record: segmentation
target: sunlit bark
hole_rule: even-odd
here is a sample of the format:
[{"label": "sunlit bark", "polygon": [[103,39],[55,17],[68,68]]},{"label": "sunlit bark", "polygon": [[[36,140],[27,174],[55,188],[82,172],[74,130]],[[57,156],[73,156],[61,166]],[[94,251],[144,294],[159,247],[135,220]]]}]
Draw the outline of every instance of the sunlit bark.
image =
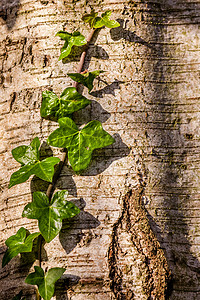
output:
[{"label": "sunlit bark", "polygon": [[[45,141],[57,124],[40,118],[41,92],[49,88],[58,94],[73,82],[65,74],[76,71],[81,51],[76,49],[71,57],[64,62],[58,62],[59,52],[63,43],[55,35],[57,31],[64,29],[68,31],[78,29],[86,36],[91,29],[81,21],[81,16],[92,7],[98,11],[113,10],[113,17],[120,22],[121,27],[114,29],[103,28],[96,33],[87,55],[84,68],[91,70],[101,69],[107,71],[95,85],[95,89],[89,96],[85,88],[82,93],[93,100],[92,105],[74,115],[74,119],[79,126],[94,119],[101,121],[105,129],[116,138],[116,143],[112,146],[95,152],[90,167],[80,176],[75,175],[69,166],[65,166],[56,188],[69,190],[70,197],[83,211],[70,223],[64,222],[61,233],[50,244],[46,244],[42,252],[43,267],[66,267],[65,276],[57,284],[55,299],[88,300],[131,299],[144,300],[153,299],[194,300],[200,298],[199,285],[199,155],[199,37],[200,1],[134,1],[16,0],[3,1],[0,23],[1,87],[0,145],[1,173],[1,258],[6,250],[5,240],[23,225],[32,232],[37,230],[37,222],[20,217],[24,206],[31,200],[31,192],[38,190],[46,191],[47,185],[36,178],[8,190],[9,177],[19,166],[12,157],[11,151],[14,147],[29,143],[37,135],[42,142],[42,154],[54,154],[61,157],[61,151],[49,148]],[[0,295],[3,300],[10,299],[22,289],[28,299],[35,299],[35,288],[24,283],[24,279],[33,267],[31,256],[16,257],[0,273]]]}]

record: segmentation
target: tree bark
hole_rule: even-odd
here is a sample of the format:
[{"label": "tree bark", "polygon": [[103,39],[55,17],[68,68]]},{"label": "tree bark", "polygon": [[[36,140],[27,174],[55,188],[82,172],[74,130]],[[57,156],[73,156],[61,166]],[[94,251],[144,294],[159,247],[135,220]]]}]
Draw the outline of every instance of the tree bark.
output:
[{"label": "tree bark", "polygon": [[[60,234],[49,244],[42,245],[42,267],[66,267],[66,273],[56,285],[55,299],[88,300],[98,299],[175,300],[196,300],[200,298],[199,229],[199,123],[199,39],[200,1],[179,0],[153,1],[118,1],[100,0],[96,1],[72,0],[2,0],[0,24],[1,86],[0,146],[1,169],[1,258],[6,250],[5,240],[22,226],[33,232],[38,230],[37,222],[20,217],[24,206],[32,200],[32,192],[38,190],[46,191],[48,186],[35,177],[8,190],[9,177],[20,165],[12,159],[11,150],[20,145],[28,145],[33,138],[38,136],[42,142],[42,156],[49,155],[62,156],[62,150],[52,149],[45,142],[49,134],[57,127],[57,123],[42,119],[39,111],[42,99],[41,95],[44,90],[52,90],[59,95],[67,87],[73,84],[66,74],[76,71],[81,49],[75,49],[72,55],[63,62],[58,62],[59,52],[63,43],[55,34],[60,30],[72,31],[78,28],[86,37],[91,29],[81,21],[81,16],[92,8],[100,12],[110,9],[113,13],[112,17],[120,22],[121,27],[113,29],[104,28],[97,31],[87,53],[84,68],[92,71],[99,69],[107,71],[96,84],[94,90],[89,96],[86,89],[79,86],[84,95],[92,100],[92,105],[73,115],[78,126],[95,119],[101,121],[105,130],[114,135],[116,142],[111,146],[95,152],[90,167],[79,177],[66,162],[56,189],[68,189],[71,200],[81,208],[81,213],[70,222],[64,221]],[[15,258],[0,271],[0,293],[3,300],[11,299],[22,289],[27,299],[35,299],[35,288],[24,283],[24,279],[33,268],[33,255],[23,255]]]}]

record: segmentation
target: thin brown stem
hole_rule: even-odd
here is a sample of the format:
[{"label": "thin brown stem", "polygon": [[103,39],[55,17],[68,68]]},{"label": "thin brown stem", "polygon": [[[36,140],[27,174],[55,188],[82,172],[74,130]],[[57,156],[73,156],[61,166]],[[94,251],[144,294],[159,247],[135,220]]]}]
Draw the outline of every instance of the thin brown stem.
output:
[{"label": "thin brown stem", "polygon": [[39,292],[37,288],[36,289],[36,300],[41,300],[41,295],[40,297]]},{"label": "thin brown stem", "polygon": [[41,257],[41,252],[42,248],[41,250],[42,246],[43,238],[41,234],[38,238],[38,253],[39,267],[41,267],[41,260],[42,262]]},{"label": "thin brown stem", "polygon": [[[42,248],[43,238],[41,234],[38,239],[38,255],[39,265],[40,269],[41,267],[42,258],[41,260],[42,253]],[[36,291],[36,300],[41,300],[41,295],[40,297],[39,292],[37,288]]]},{"label": "thin brown stem", "polygon": [[[93,36],[96,29],[92,29],[89,35],[88,34],[87,43],[85,46],[85,48],[81,55],[80,61],[77,69],[77,73],[81,73],[85,60],[85,59],[89,45],[91,41]],[[77,88],[78,84],[79,83],[75,82],[73,83],[73,87]]]},{"label": "thin brown stem", "polygon": [[53,193],[55,189],[55,186],[60,175],[64,165],[66,158],[67,154],[65,151],[62,156],[60,161],[59,164],[58,168],[54,175],[53,180],[51,184],[49,184],[46,194],[49,199],[50,202]]},{"label": "thin brown stem", "polygon": [[[55,189],[56,184],[64,166],[67,155],[66,151],[65,153],[64,152],[61,159],[57,170],[55,174],[54,175],[52,183],[49,184],[46,194],[48,197],[50,202],[51,200],[51,198]],[[84,63],[88,48],[94,34],[95,30],[96,29],[92,29],[89,35],[88,34],[87,42],[80,58],[80,61],[77,69],[77,73],[81,73]],[[43,240],[42,235],[39,239],[38,248],[38,255],[39,265],[41,268],[42,260],[42,246]],[[72,85],[75,87],[77,87],[78,83],[76,82]],[[41,297],[38,298],[38,294],[36,299],[41,299]]]},{"label": "thin brown stem", "polygon": [[[62,156],[61,161],[60,161],[58,169],[54,176],[53,181],[49,186],[47,190],[46,194],[49,198],[49,200],[50,200],[55,188],[55,186],[62,170],[66,159],[67,153],[65,152]],[[85,48],[81,55],[79,63],[77,69],[77,73],[81,73],[84,63],[88,48],[94,34],[95,30],[96,29],[92,29],[90,33],[87,38],[87,43],[85,46]],[[78,83],[76,82],[72,85],[75,87],[77,87]]]}]

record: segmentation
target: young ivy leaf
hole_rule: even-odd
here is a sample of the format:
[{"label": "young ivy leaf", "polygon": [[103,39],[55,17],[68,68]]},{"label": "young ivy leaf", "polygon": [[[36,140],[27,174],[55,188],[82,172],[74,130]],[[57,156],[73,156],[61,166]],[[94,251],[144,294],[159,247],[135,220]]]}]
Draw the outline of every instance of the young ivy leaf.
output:
[{"label": "young ivy leaf", "polygon": [[58,279],[60,279],[60,278],[65,271],[65,269],[63,268],[53,268],[49,270],[46,274],[44,273],[43,269],[37,266],[34,266],[35,272],[32,273],[28,275],[25,281],[25,283],[38,286],[39,293],[41,297],[45,300],[49,300],[53,297],[55,288],[55,284]]},{"label": "young ivy leaf", "polygon": [[76,88],[72,87],[69,87],[64,90],[59,99],[55,93],[54,93],[50,91],[46,91],[42,93],[43,100],[42,103],[40,111],[42,117],[50,117],[48,116],[56,117],[57,119],[68,116],[74,112],[84,108],[91,103],[91,101],[77,92]]},{"label": "young ivy leaf", "polygon": [[107,28],[112,28],[119,27],[120,25],[117,21],[113,20],[110,20],[110,17],[112,12],[109,10],[102,14],[101,17],[98,17],[98,13],[95,13],[95,12],[93,9],[90,14],[87,14],[82,17],[82,20],[87,23],[89,23],[90,27],[93,28],[100,28],[104,26],[109,27]]},{"label": "young ivy leaf", "polygon": [[3,267],[10,262],[10,260],[19,254],[19,253],[30,252],[32,251],[33,242],[35,238],[39,236],[40,234],[39,232],[31,234],[30,235],[29,231],[22,227],[17,231],[17,233],[16,234],[8,238],[5,243],[8,248],[5,254],[4,255],[2,262],[2,267]]},{"label": "young ivy leaf", "polygon": [[87,23],[89,23],[90,27],[93,28],[94,26],[95,21],[98,15],[99,14],[95,12],[94,9],[92,9],[90,14],[87,14],[82,17],[82,20]]},{"label": "young ivy leaf", "polygon": [[93,82],[96,77],[100,75],[100,73],[102,73],[105,71],[98,70],[91,72],[84,73],[86,74],[74,73],[68,73],[67,75],[73,80],[79,83],[81,83],[88,88],[88,89],[90,93],[93,88]]},{"label": "young ivy leaf", "polygon": [[66,190],[64,190],[55,193],[49,204],[49,199],[44,192],[33,192],[33,202],[25,206],[22,216],[31,219],[37,219],[40,231],[46,242],[49,242],[55,238],[61,229],[62,225],[62,219],[72,218],[80,212],[79,208],[71,202],[66,200],[68,193]]},{"label": "young ivy leaf", "polygon": [[37,136],[31,143],[30,146],[20,146],[12,150],[12,154],[14,158],[17,162],[21,163],[21,168],[17,171],[12,174],[10,179],[9,188],[17,184],[23,183],[24,182],[33,174],[45,181],[51,182],[54,174],[54,167],[60,160],[59,158],[55,157],[49,157],[41,161],[39,159],[39,152],[40,142]]},{"label": "young ivy leaf", "polygon": [[113,20],[110,20],[110,17],[112,12],[109,10],[107,11],[101,15],[101,19],[100,17],[97,17],[95,21],[94,28],[102,28],[100,27],[105,26],[109,28],[115,28],[120,26],[120,25],[117,21]]},{"label": "young ivy leaf", "polygon": [[92,121],[87,124],[83,129],[79,131],[77,126],[71,119],[66,117],[67,118],[62,118],[58,120],[60,128],[56,129],[53,133],[50,134],[47,141],[50,145],[61,148],[67,148],[68,152],[68,158],[71,165],[74,171],[78,173],[87,168],[91,160],[93,150],[95,149],[102,148],[106,146],[111,145],[115,141],[113,137],[105,131],[104,131],[100,122],[98,121]]},{"label": "young ivy leaf", "polygon": [[70,34],[70,33],[64,31],[60,31],[55,35],[58,36],[63,40],[65,40],[64,46],[61,49],[61,54],[59,58],[59,60],[61,60],[68,56],[70,53],[73,46],[81,46],[86,44],[87,42],[86,38],[78,31],[76,31]]}]

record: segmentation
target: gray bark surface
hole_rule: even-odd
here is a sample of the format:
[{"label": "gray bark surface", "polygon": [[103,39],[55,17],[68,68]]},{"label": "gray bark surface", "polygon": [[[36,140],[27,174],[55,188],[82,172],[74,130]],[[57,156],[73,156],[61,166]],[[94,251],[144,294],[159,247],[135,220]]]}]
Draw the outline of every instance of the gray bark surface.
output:
[{"label": "gray bark surface", "polygon": [[[200,300],[200,278],[199,247],[200,243],[199,216],[199,146],[199,99],[200,95],[199,66],[200,1],[179,0],[153,1],[129,1],[21,0],[1,0],[0,37],[1,92],[0,107],[0,155],[1,227],[0,252],[2,258],[6,249],[5,240],[23,226],[33,232],[38,230],[37,221],[25,219],[21,216],[24,206],[32,200],[31,193],[40,189],[45,192],[48,185],[35,178],[8,190],[9,177],[20,165],[12,158],[11,149],[23,144],[28,145],[33,138],[38,136],[42,142],[42,153],[61,157],[62,151],[50,148],[45,142],[48,136],[58,125],[54,122],[42,119],[39,111],[42,99],[42,91],[51,89],[58,94],[73,83],[67,76],[67,72],[75,72],[81,51],[77,50],[63,63],[57,61],[62,43],[55,35],[57,31],[65,29],[69,32],[78,28],[86,37],[90,29],[81,20],[81,16],[92,8],[98,11],[112,9],[114,18],[120,22],[121,27],[114,29],[103,28],[97,32],[87,54],[84,68],[91,70],[101,69],[108,71],[100,77],[104,80],[96,81],[95,90],[89,96],[85,88],[82,93],[92,100],[92,105],[74,115],[74,119],[79,126],[94,119],[101,121],[105,129],[116,138],[116,144],[95,152],[90,167],[80,176],[76,175],[66,163],[56,189],[67,189],[72,200],[81,208],[81,213],[69,223],[65,221],[59,235],[49,244],[44,245],[42,267],[66,267],[66,273],[56,286],[55,299],[88,300],[132,299],[141,300],[157,299],[186,300]],[[3,300],[10,299],[22,289],[28,300],[35,299],[35,288],[24,283],[24,279],[33,268],[32,255],[23,255],[15,258],[7,266],[0,270],[0,295]]]}]

